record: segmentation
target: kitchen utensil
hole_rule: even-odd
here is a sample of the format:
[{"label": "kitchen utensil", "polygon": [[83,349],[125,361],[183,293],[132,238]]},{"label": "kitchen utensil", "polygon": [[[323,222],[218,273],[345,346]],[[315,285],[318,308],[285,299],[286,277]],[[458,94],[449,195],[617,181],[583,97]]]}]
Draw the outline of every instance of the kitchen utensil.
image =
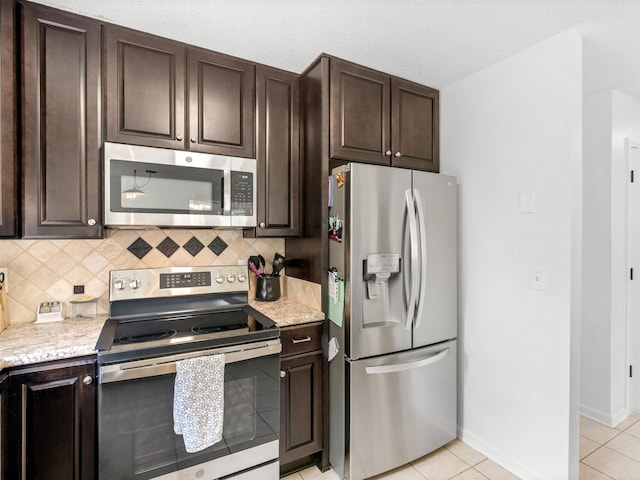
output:
[{"label": "kitchen utensil", "polygon": [[263,256],[259,254],[258,256],[257,256],[262,267],[264,267],[266,264],[265,260]]},{"label": "kitchen utensil", "polygon": [[250,262],[248,265],[250,270],[259,278],[261,277],[261,273],[260,272],[253,263]]},{"label": "kitchen utensil", "polygon": [[250,256],[248,260],[249,265],[254,265],[252,266],[256,268],[255,269],[259,270],[260,266],[260,261],[258,257],[259,256]]},{"label": "kitchen utensil", "polygon": [[278,253],[275,253],[274,259],[272,265],[272,275],[279,275],[279,272],[284,268],[285,264],[285,257],[284,257]]}]

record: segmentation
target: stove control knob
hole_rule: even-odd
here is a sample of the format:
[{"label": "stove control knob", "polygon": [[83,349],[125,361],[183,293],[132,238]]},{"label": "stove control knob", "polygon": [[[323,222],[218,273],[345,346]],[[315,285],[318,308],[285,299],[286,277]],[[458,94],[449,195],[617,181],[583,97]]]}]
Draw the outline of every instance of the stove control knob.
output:
[{"label": "stove control knob", "polygon": [[134,279],[130,281],[129,286],[131,289],[135,289],[139,288],[140,284],[140,281],[136,279]]},{"label": "stove control knob", "polygon": [[216,278],[216,282],[219,284],[220,284],[224,282],[224,278],[223,276],[219,274]]},{"label": "stove control knob", "polygon": [[236,277],[232,274],[231,274],[227,276],[227,282],[230,283],[234,283],[236,279]]},{"label": "stove control knob", "polygon": [[116,280],[113,285],[116,290],[123,290],[125,287],[125,281],[123,280]]},{"label": "stove control knob", "polygon": [[239,275],[238,273],[237,280],[240,282],[245,282],[246,280],[246,276],[244,274],[240,273]]}]

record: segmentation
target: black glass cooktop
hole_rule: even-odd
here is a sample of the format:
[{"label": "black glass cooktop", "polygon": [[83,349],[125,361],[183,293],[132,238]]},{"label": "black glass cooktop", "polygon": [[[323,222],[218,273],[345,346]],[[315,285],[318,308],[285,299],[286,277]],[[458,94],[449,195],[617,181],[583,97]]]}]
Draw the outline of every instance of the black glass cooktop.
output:
[{"label": "black glass cooktop", "polygon": [[279,330],[273,321],[246,305],[243,309],[230,311],[170,316],[163,318],[127,319],[128,320],[110,318],[101,332],[96,348],[104,360],[107,356],[122,359],[134,359],[163,354],[249,342],[269,338],[278,338]]}]

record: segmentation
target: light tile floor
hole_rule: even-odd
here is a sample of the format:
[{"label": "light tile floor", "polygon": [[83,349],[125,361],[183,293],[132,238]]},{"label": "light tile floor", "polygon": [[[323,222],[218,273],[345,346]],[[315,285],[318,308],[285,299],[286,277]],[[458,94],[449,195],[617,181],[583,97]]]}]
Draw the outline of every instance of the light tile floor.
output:
[{"label": "light tile floor", "polygon": [[580,428],[581,435],[580,440],[580,480],[631,480],[640,479],[640,415],[632,415],[615,428],[610,428],[586,418],[582,417]]},{"label": "light tile floor", "polygon": [[[640,480],[640,415],[632,415],[615,428],[610,428],[581,416],[580,435],[580,461],[579,470],[580,480]],[[407,465],[375,477],[371,480],[518,480],[518,478],[494,462],[457,439],[440,449]],[[283,480],[339,480],[338,476],[331,470],[323,474],[315,467],[311,467],[283,478]]]},{"label": "light tile floor", "polygon": [[[372,478],[372,480],[518,480],[520,479],[483,455],[473,449],[460,440],[456,439],[444,447],[409,464],[399,468]],[[339,480],[337,474],[331,470],[323,474],[315,466],[287,476],[281,480]]]}]

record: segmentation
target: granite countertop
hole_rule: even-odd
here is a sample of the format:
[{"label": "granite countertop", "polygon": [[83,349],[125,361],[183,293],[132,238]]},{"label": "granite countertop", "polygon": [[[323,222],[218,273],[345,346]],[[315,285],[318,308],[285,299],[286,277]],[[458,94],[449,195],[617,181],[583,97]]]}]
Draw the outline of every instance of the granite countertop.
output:
[{"label": "granite countertop", "polygon": [[296,303],[285,297],[283,297],[275,301],[265,302],[250,300],[249,305],[261,313],[270,318],[280,327],[283,327],[325,320],[325,317],[323,312],[302,304]]},{"label": "granite countertop", "polygon": [[54,322],[37,324],[33,323],[12,325],[0,333],[0,371],[6,368],[87,355],[96,353],[94,348],[107,316],[103,315],[92,319],[79,319],[67,318],[61,322]]},{"label": "granite countertop", "polygon": [[[12,325],[0,333],[0,371],[7,368],[88,355],[96,353],[95,346],[107,316],[102,315],[92,319],[79,319],[67,318],[63,321],[38,324],[33,323]],[[323,320],[325,316],[322,312],[301,304],[296,303],[286,298],[282,298],[276,301],[270,302],[249,301],[251,306],[276,322],[279,327],[283,327]]]}]

